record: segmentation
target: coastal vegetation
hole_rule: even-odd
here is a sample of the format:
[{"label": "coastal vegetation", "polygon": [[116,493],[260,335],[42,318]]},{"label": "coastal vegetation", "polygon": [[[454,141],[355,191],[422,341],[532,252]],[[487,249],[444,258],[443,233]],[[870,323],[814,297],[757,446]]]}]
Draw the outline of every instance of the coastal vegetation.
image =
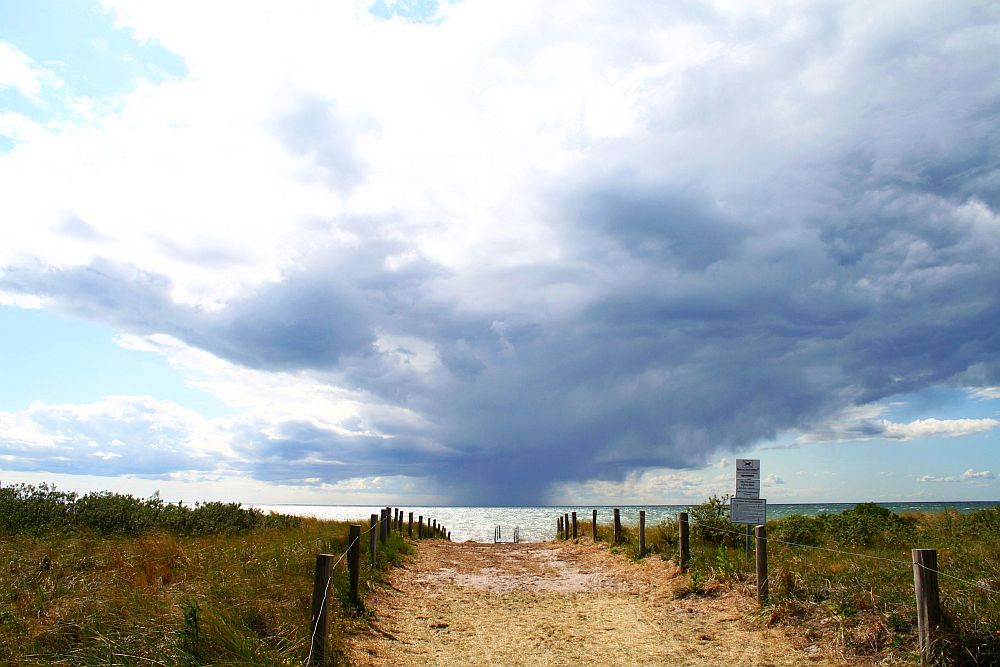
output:
[{"label": "coastal vegetation", "polygon": [[[310,606],[316,553],[342,554],[347,548],[348,524],[260,512],[231,503],[208,503],[189,506],[107,492],[78,496],[43,485],[0,488],[0,665],[302,665],[310,646]],[[342,563],[332,579],[328,665],[344,663],[347,636],[368,623],[367,612],[350,604],[347,576]],[[399,564],[412,547],[394,533],[377,551],[377,565],[371,569],[367,538],[362,540],[361,587],[369,594],[381,585],[386,568]]]},{"label": "coastal vegetation", "polygon": [[[759,622],[765,626],[792,625],[804,628],[804,638],[818,646],[834,646],[844,657],[869,659],[880,664],[910,663],[917,660],[917,625],[911,557],[912,548],[935,548],[938,552],[939,585],[944,624],[936,650],[941,665],[1000,665],[1000,507],[964,514],[958,512],[898,514],[872,503],[862,503],[843,513],[812,516],[793,515],[767,522],[770,600],[759,612]],[[754,560],[745,558],[743,525],[730,523],[725,499],[714,497],[690,509],[691,561],[685,594],[714,595],[729,587],[743,588],[749,597],[754,589]],[[678,557],[678,525],[673,519],[646,528],[648,554],[674,560]],[[623,525],[623,542],[611,548],[633,558],[639,558],[637,528]],[[612,542],[612,526],[598,525],[599,540]],[[589,534],[589,521],[580,525]]]}]

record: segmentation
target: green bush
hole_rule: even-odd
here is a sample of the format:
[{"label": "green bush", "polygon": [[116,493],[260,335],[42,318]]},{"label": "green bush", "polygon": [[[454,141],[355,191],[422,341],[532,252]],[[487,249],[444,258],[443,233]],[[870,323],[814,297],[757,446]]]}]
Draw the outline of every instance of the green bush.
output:
[{"label": "green bush", "polygon": [[713,495],[704,503],[693,506],[689,509],[689,521],[691,525],[691,534],[694,538],[715,544],[722,544],[733,546],[744,539],[744,529],[741,525],[732,523],[730,519],[729,496],[720,497]]},{"label": "green bush", "polygon": [[893,512],[874,503],[862,503],[838,515],[829,515],[822,518],[825,530],[831,539],[843,545],[854,546],[870,546],[874,544],[896,544],[911,538],[916,520],[901,517]]},{"label": "green bush", "polygon": [[244,508],[238,503],[209,502],[196,504],[195,507],[166,503],[156,494],[145,500],[130,495],[107,492],[88,493],[78,498],[76,494],[58,491],[43,483],[39,486],[21,485],[0,488],[0,532],[7,534],[26,534],[39,535],[47,532],[71,530],[88,530],[103,535],[138,535],[157,530],[164,530],[181,535],[201,535],[241,533],[258,528],[297,527],[302,519],[291,516],[265,513],[253,508]]},{"label": "green bush", "polygon": [[789,515],[771,523],[769,527],[769,537],[773,539],[800,545],[813,546],[820,543],[820,537],[824,522],[818,517],[810,517],[799,515]]}]

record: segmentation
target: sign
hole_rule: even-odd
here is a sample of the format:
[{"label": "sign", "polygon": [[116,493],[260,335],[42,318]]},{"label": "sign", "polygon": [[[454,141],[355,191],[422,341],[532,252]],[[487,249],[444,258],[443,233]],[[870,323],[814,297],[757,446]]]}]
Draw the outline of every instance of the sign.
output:
[{"label": "sign", "polygon": [[760,480],[750,478],[738,477],[736,480],[736,498],[742,498],[759,499],[760,491]]},{"label": "sign", "polygon": [[760,479],[760,459],[736,459],[736,477],[741,478]]},{"label": "sign", "polygon": [[734,523],[739,523],[757,525],[762,525],[766,523],[766,499],[736,498],[730,498],[731,520]]}]

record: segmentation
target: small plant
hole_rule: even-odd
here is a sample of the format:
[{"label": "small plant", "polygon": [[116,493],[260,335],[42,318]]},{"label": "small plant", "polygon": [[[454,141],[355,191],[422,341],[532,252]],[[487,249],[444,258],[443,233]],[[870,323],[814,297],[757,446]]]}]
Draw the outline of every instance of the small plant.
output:
[{"label": "small plant", "polygon": [[699,569],[694,568],[690,570],[689,581],[689,589],[692,594],[700,594],[704,592],[704,576]]},{"label": "small plant", "polygon": [[189,658],[190,664],[197,665],[200,660],[200,642],[199,609],[198,605],[196,601],[189,601],[182,606],[183,624],[179,632],[180,646],[182,653]]},{"label": "small plant", "polygon": [[714,572],[717,579],[721,581],[728,581],[736,578],[737,573],[735,564],[729,556],[727,547],[720,543],[717,547],[715,557],[716,566]]}]

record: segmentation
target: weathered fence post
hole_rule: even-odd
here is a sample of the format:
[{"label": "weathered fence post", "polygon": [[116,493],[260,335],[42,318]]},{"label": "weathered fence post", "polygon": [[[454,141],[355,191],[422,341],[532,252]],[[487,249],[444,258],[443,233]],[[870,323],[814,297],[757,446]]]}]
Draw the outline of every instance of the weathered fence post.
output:
[{"label": "weathered fence post", "polygon": [[937,549],[912,549],[915,594],[917,610],[919,645],[922,666],[933,664],[935,644],[941,620],[937,567]]},{"label": "weathered fence post", "polygon": [[447,535],[447,539],[450,543],[451,539],[451,531],[448,531]]},{"label": "weathered fence post", "polygon": [[419,514],[418,519],[418,539],[423,539],[423,516]]},{"label": "weathered fence post", "polygon": [[645,528],[645,510],[639,510],[639,557],[644,557],[646,549]]},{"label": "weathered fence post", "polygon": [[620,511],[617,507],[613,511],[614,537],[614,541],[617,545],[621,540],[621,528]]},{"label": "weathered fence post", "polygon": [[349,533],[348,537],[349,545],[347,555],[349,573],[350,589],[350,596],[353,603],[357,605],[360,600],[359,593],[360,571],[360,562],[361,546],[360,542],[361,532],[361,526],[355,524],[349,526]]},{"label": "weathered fence post", "polygon": [[682,571],[686,571],[690,558],[689,533],[688,512],[681,512],[678,514],[679,536],[679,566]]},{"label": "weathered fence post", "polygon": [[310,662],[311,665],[322,665],[325,659],[327,632],[327,595],[331,580],[333,556],[328,554],[318,554],[316,558],[314,586],[312,597]]},{"label": "weathered fence post", "polygon": [[408,518],[408,535],[411,540],[413,537],[413,519],[414,513],[409,511]]},{"label": "weathered fence post", "polygon": [[759,525],[754,528],[755,533],[757,592],[757,600],[760,605],[766,604],[769,595],[768,578],[766,525]]},{"label": "weathered fence post", "polygon": [[400,509],[398,517],[398,532],[402,538],[403,533],[404,517],[404,511]]},{"label": "weathered fence post", "polygon": [[570,539],[570,528],[569,513],[564,513],[564,539]]},{"label": "weathered fence post", "polygon": [[571,513],[572,523],[572,535],[575,540],[578,536],[577,514],[575,511]]},{"label": "weathered fence post", "polygon": [[388,510],[383,508],[380,511],[379,538],[381,543],[385,545],[388,535]]},{"label": "weathered fence post", "polygon": [[376,565],[376,552],[377,536],[375,531],[378,521],[378,516],[375,514],[371,514],[370,519],[369,542],[371,566],[373,570]]},{"label": "weathered fence post", "polygon": [[598,541],[597,522],[597,510],[593,508],[592,513],[592,539],[595,543]]},{"label": "weathered fence post", "polygon": [[562,517],[558,515],[557,520],[557,539],[562,537]]}]

